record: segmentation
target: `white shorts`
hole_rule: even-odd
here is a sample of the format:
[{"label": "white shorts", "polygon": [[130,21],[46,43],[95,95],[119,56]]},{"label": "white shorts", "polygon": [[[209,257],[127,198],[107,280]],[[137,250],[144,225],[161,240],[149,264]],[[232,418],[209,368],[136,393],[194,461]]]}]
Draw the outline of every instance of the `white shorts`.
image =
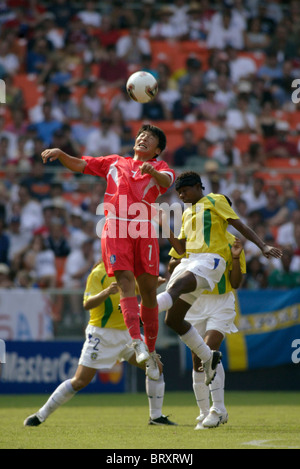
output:
[{"label": "white shorts", "polygon": [[207,290],[212,291],[217,283],[219,282],[226,268],[226,262],[222,257],[216,254],[207,253],[205,254],[191,254],[189,258],[183,258],[174,270],[167,285],[167,289],[174,283],[177,278],[187,271],[191,272],[195,275],[197,282],[197,289],[190,293],[181,295],[180,298],[186,302],[192,305],[197,298],[202,294],[203,290]]},{"label": "white shorts", "polygon": [[222,295],[201,295],[194,303],[187,313],[185,319],[194,326],[203,338],[207,330],[216,330],[223,334],[223,335],[237,332],[238,330],[234,324],[234,320],[236,315],[235,306],[235,298],[234,293],[230,292]]},{"label": "white shorts", "polygon": [[88,325],[86,329],[86,340],[83,346],[79,362],[79,364],[90,368],[101,369],[109,369],[113,367],[117,361],[128,361],[134,354],[134,350],[130,346],[132,342],[132,338],[127,330],[123,330],[104,328],[99,328],[94,326]]}]

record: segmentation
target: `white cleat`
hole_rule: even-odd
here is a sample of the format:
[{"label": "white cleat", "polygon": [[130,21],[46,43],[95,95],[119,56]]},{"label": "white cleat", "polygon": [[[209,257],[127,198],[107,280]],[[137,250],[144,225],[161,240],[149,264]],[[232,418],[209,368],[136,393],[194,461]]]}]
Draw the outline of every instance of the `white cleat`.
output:
[{"label": "white cleat", "polygon": [[208,386],[213,380],[215,378],[217,366],[220,362],[222,357],[222,353],[218,351],[212,351],[212,353],[210,359],[204,363],[203,362],[203,367],[205,375],[205,384]]},{"label": "white cleat", "polygon": [[141,340],[139,339],[137,339],[132,342],[132,345],[135,351],[136,356],[136,360],[139,364],[149,360],[150,357],[147,345]]},{"label": "white cleat", "polygon": [[150,353],[150,357],[146,362],[146,375],[151,379],[156,381],[158,380],[160,376],[160,372],[157,361],[157,358],[160,358],[156,353],[155,351]]},{"label": "white cleat", "polygon": [[195,428],[195,430],[204,430],[207,429],[203,427],[203,422],[205,419],[209,414],[207,411],[206,413],[200,412],[200,415],[196,418],[197,424]]},{"label": "white cleat", "polygon": [[215,428],[221,425],[222,424],[226,424],[228,421],[228,415],[226,411],[225,412],[221,412],[217,410],[212,410],[207,417],[203,420],[202,424],[204,428]]}]

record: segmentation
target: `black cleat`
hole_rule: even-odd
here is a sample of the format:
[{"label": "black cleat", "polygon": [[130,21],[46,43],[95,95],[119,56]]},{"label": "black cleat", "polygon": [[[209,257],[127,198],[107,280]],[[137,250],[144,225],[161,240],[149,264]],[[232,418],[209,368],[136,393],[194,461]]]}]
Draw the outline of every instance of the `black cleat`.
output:
[{"label": "black cleat", "polygon": [[38,417],[36,414],[34,414],[30,416],[24,421],[24,426],[29,426],[34,427],[39,426],[42,422]]},{"label": "black cleat", "polygon": [[158,418],[154,419],[150,418],[148,424],[151,425],[168,426],[177,426],[177,424],[169,420],[167,416],[166,416],[163,415]]}]

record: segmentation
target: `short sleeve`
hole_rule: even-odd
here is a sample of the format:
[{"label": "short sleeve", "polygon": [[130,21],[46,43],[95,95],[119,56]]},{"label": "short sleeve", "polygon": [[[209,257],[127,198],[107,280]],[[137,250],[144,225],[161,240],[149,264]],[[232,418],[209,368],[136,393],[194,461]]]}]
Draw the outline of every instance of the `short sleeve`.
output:
[{"label": "short sleeve", "polygon": [[87,164],[85,168],[83,173],[86,174],[102,177],[105,179],[109,171],[111,165],[116,162],[119,158],[119,156],[117,155],[109,155],[104,157],[100,157],[82,156],[82,158]]}]

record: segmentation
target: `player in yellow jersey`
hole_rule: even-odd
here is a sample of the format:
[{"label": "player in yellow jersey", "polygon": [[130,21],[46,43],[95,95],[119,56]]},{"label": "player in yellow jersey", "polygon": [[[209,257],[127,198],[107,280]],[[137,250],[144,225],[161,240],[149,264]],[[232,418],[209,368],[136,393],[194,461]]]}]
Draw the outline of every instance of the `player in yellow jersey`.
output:
[{"label": "player in yellow jersey", "polygon": [[176,267],[171,277],[166,290],[157,297],[159,311],[167,311],[165,322],[168,326],[178,333],[181,339],[202,361],[205,375],[205,382],[208,386],[215,376],[217,366],[221,358],[221,353],[215,350],[211,350],[197,331],[185,318],[187,311],[194,302],[204,290],[213,290],[220,281],[226,269],[226,259],[231,254],[226,237],[227,228],[229,223],[246,238],[256,244],[267,258],[271,257],[280,258],[282,254],[281,250],[267,245],[257,236],[255,232],[242,222],[230,206],[224,195],[211,193],[206,196],[203,193],[203,186],[200,176],[194,172],[184,172],[175,180],[175,188],[184,204],[189,204],[183,214],[181,232],[179,238],[175,238],[174,233],[170,230],[169,241],[179,255],[186,254],[187,257],[182,259],[181,263]]},{"label": "player in yellow jersey", "polygon": [[146,370],[146,390],[148,397],[150,414],[149,425],[177,425],[162,414],[162,409],[165,386],[161,363],[158,356],[155,356],[160,372],[159,380],[153,380],[147,375],[146,362],[141,364],[137,363],[134,349],[132,345],[132,339],[128,331],[119,307],[120,301],[120,296],[115,277],[108,277],[103,261],[94,267],[87,280],[83,301],[85,309],[90,311],[90,320],[86,330],[86,339],[84,343],[75,376],[59,385],[45,404],[38,412],[28,417],[24,422],[24,426],[37,426],[44,422],[56,409],[67,402],[78,392],[90,383],[98,370],[112,368],[117,361],[125,361],[142,369]]},{"label": "player in yellow jersey", "polygon": [[[226,269],[220,281],[215,287],[213,291],[205,290],[199,299],[195,301],[187,313],[186,320],[193,325],[209,347],[218,350],[226,334],[237,332],[234,320],[236,315],[235,308],[235,299],[234,290],[240,287],[243,277],[246,272],[246,262],[245,255],[241,241],[227,231],[226,235],[230,249],[231,255],[226,260]],[[207,428],[213,428],[228,422],[228,414],[226,410],[224,399],[225,371],[221,362],[217,365],[216,374],[213,382],[207,387],[204,382],[204,375],[199,358],[192,351],[193,365],[193,370],[192,375],[194,392],[197,404],[200,410],[200,414],[197,420],[196,430]],[[169,263],[169,272],[171,273],[181,260],[173,247],[169,253],[172,257]],[[210,394],[212,399],[212,405],[210,408]]]}]

